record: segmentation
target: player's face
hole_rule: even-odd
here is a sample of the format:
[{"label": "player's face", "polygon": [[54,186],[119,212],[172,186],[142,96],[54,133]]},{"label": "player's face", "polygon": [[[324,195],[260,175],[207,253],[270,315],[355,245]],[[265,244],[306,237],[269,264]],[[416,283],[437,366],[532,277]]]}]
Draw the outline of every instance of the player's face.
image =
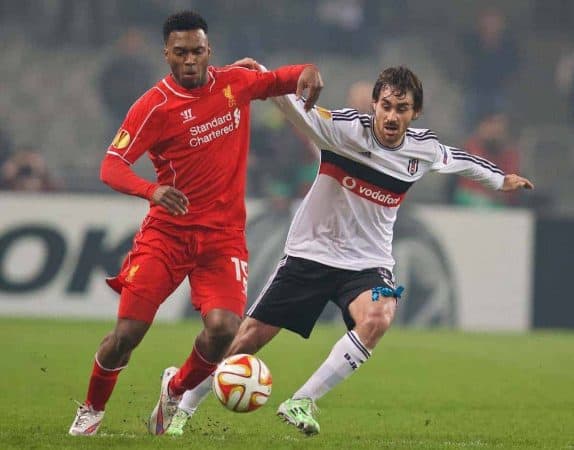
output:
[{"label": "player's face", "polygon": [[185,88],[190,89],[196,88],[205,84],[207,80],[207,69],[209,61],[210,49],[207,36],[201,28],[196,30],[176,31],[171,32],[169,36],[164,49],[164,53],[166,60],[177,83]]},{"label": "player's face", "polygon": [[377,137],[382,144],[388,147],[393,148],[399,146],[402,142],[408,127],[412,120],[416,119],[418,115],[413,108],[414,104],[413,95],[410,90],[403,95],[398,95],[398,92],[389,86],[384,86],[381,90],[377,101],[373,102],[373,106],[375,117],[375,132]]}]

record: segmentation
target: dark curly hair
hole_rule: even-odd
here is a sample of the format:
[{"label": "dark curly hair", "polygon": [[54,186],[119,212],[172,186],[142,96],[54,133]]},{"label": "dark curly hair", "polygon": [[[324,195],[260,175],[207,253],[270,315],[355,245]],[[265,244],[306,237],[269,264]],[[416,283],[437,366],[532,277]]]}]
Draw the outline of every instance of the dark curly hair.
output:
[{"label": "dark curly hair", "polygon": [[423,90],[422,83],[418,77],[409,69],[403,66],[391,67],[386,69],[380,73],[376,82],[373,88],[372,97],[373,101],[378,101],[380,95],[380,91],[385,87],[391,87],[400,96],[405,95],[408,91],[412,91],[414,103],[413,108],[415,112],[421,112],[423,105]]},{"label": "dark curly hair", "polygon": [[201,29],[207,34],[208,30],[208,25],[202,16],[193,11],[182,11],[171,15],[167,18],[163,26],[163,37],[165,43],[167,41],[172,31],[183,31]]}]

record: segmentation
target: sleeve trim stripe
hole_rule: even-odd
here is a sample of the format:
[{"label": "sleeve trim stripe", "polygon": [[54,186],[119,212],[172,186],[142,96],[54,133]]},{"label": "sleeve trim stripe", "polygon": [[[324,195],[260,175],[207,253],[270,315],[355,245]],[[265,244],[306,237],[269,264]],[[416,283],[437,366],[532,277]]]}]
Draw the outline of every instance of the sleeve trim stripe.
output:
[{"label": "sleeve trim stripe", "polygon": [[131,149],[133,145],[137,140],[138,137],[144,126],[151,116],[156,109],[164,105],[167,101],[167,95],[160,89],[156,87],[153,87],[156,89],[163,95],[164,99],[162,102],[154,106],[150,111],[146,117],[142,122],[134,137],[134,138],[122,156],[125,158],[127,154]]},{"label": "sleeve trim stripe", "polygon": [[368,114],[359,113],[358,111],[354,110],[350,110],[346,113],[342,113],[338,111],[331,111],[331,114],[335,116],[344,117],[352,117],[359,116],[362,118],[368,118],[372,117]]},{"label": "sleeve trim stripe", "polygon": [[435,136],[437,135],[430,129],[420,132],[416,132],[411,129],[407,129],[407,134],[414,136],[421,137],[431,134]]},{"label": "sleeve trim stripe", "polygon": [[495,173],[497,173],[501,175],[505,175],[503,171],[497,167],[492,167],[483,163],[467,154],[468,155],[453,155],[453,159],[460,160],[466,160],[470,161],[474,163]]},{"label": "sleeve trim stripe", "polygon": [[355,109],[349,108],[345,108],[343,109],[333,110],[332,113],[334,114],[345,115],[354,114],[358,114],[358,111]]},{"label": "sleeve trim stripe", "polygon": [[427,133],[423,135],[415,134],[408,131],[406,133],[407,135],[416,139],[421,139],[431,137],[437,138],[437,135],[434,133]]},{"label": "sleeve trim stripe", "polygon": [[120,154],[116,152],[109,150],[105,153],[119,157],[121,159],[129,165],[130,165],[131,167],[132,163],[126,159]]},{"label": "sleeve trim stripe", "polygon": [[474,158],[474,159],[483,163],[493,168],[498,168],[496,165],[488,160],[478,156],[459,150],[453,148],[452,150],[451,148],[451,154],[455,155],[466,156]]},{"label": "sleeve trim stripe", "polygon": [[370,120],[357,117],[352,118],[348,118],[332,117],[333,122],[334,121],[342,121],[353,122],[359,120],[362,126],[366,128],[370,128],[371,124]]},{"label": "sleeve trim stripe", "polygon": [[406,134],[413,140],[421,142],[429,140],[437,140],[438,142],[438,138],[437,137],[433,135],[429,135],[424,137],[419,137]]}]

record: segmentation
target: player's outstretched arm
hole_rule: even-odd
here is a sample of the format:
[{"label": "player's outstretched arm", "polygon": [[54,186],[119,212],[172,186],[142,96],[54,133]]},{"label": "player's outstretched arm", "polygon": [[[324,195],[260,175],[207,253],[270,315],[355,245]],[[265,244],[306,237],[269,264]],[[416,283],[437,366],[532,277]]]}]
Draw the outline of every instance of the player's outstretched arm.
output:
[{"label": "player's outstretched arm", "polygon": [[[316,66],[312,65],[307,65],[300,74],[298,79],[295,93],[298,100],[306,93],[306,98],[304,106],[306,112],[307,111],[311,110],[317,101],[324,84],[320,72]],[[245,57],[232,63],[231,66],[238,66],[261,72],[267,72],[266,68],[254,59],[249,57]]]},{"label": "player's outstretched arm", "polygon": [[509,174],[505,175],[503,183],[501,190],[506,192],[513,191],[520,189],[534,189],[534,186],[532,182],[525,178],[515,174]]}]

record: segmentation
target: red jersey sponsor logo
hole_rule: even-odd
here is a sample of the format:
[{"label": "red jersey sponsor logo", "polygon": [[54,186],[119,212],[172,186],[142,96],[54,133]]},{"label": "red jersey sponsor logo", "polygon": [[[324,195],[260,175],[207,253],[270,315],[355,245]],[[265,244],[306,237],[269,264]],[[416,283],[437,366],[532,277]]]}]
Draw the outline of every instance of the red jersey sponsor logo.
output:
[{"label": "red jersey sponsor logo", "polygon": [[333,177],[345,188],[357,195],[361,197],[385,207],[397,207],[402,201],[404,194],[398,194],[385,189],[355,177],[350,176],[342,169],[330,163],[322,163],[320,169],[320,173]]},{"label": "red jersey sponsor logo", "polygon": [[239,127],[240,121],[240,110],[236,108],[233,112],[229,112],[223,115],[215,117],[210,121],[191,127],[189,130],[192,136],[189,142],[190,147],[197,147],[204,144],[207,144],[221,137],[229,134]]}]

